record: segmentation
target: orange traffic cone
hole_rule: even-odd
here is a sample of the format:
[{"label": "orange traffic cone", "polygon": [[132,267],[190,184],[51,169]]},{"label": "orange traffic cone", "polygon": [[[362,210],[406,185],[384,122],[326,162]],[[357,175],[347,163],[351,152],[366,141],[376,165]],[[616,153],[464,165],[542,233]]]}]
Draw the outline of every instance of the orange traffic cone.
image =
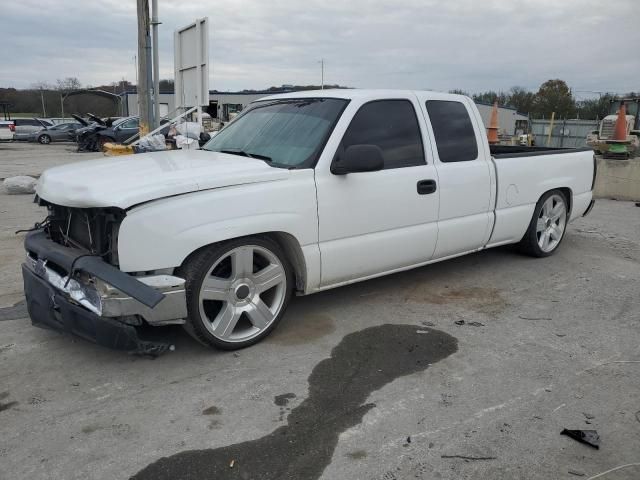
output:
[{"label": "orange traffic cone", "polygon": [[616,122],[612,139],[618,141],[627,141],[627,131],[626,108],[624,103],[622,101],[618,112],[618,116]]},{"label": "orange traffic cone", "polygon": [[488,139],[489,144],[499,144],[498,131],[498,104],[497,100],[494,104],[490,119],[490,125],[487,129],[487,133]]}]

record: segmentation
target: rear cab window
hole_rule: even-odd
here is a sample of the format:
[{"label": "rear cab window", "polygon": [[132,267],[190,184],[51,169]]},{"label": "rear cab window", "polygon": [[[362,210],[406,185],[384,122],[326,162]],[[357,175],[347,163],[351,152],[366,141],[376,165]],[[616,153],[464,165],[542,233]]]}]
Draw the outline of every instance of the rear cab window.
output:
[{"label": "rear cab window", "polygon": [[478,148],[475,131],[467,109],[463,103],[458,101],[428,100],[426,104],[427,111],[433,130],[438,153],[441,162],[460,162],[476,160],[478,156]]},{"label": "rear cab window", "polygon": [[385,169],[399,168],[417,166],[426,164],[420,128],[415,110],[411,101],[404,99],[392,100],[375,100],[365,104],[357,111],[345,133],[338,151],[342,152],[351,145],[376,145],[382,150]]}]

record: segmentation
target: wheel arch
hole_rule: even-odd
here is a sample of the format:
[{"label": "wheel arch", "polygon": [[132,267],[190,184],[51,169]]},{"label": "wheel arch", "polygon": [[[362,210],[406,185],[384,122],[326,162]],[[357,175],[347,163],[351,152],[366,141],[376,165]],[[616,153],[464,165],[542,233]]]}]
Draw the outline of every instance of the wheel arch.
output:
[{"label": "wheel arch", "polygon": [[559,187],[554,189],[551,189],[541,195],[540,199],[550,191],[555,190],[559,190],[563,195],[567,204],[567,223],[571,217],[572,208],[573,200],[573,193],[570,187]]},{"label": "wheel arch", "polygon": [[216,245],[233,240],[255,237],[259,237],[268,238],[277,243],[283,251],[287,260],[290,264],[295,276],[295,287],[296,291],[301,293],[305,292],[307,285],[307,266],[302,248],[298,240],[291,233],[280,231],[267,231],[253,234],[229,238],[204,245],[195,250],[186,256],[182,263],[176,270],[181,268],[193,257],[211,246]]}]

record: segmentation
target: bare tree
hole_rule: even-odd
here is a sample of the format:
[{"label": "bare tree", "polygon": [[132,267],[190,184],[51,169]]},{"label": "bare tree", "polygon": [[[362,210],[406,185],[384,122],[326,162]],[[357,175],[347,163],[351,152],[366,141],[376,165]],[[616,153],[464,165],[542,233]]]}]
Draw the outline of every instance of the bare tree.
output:
[{"label": "bare tree", "polygon": [[51,88],[49,84],[48,84],[44,81],[39,81],[32,84],[32,88],[35,90],[39,90],[40,94],[41,101],[42,107],[42,116],[46,118],[46,109],[44,97],[44,91],[46,90],[50,90]]},{"label": "bare tree", "polygon": [[61,118],[62,116],[64,119],[64,102],[67,96],[73,91],[79,90],[82,86],[78,78],[74,77],[66,77],[65,79],[56,79],[56,91],[57,89],[60,93]]},{"label": "bare tree", "polygon": [[56,90],[67,93],[72,91],[81,89],[82,86],[80,81],[75,77],[69,77],[62,79],[56,79]]}]

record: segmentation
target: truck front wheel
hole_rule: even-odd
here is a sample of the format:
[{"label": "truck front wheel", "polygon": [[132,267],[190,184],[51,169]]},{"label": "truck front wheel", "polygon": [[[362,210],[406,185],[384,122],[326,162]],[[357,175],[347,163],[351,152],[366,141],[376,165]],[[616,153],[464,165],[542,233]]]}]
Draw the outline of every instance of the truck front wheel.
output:
[{"label": "truck front wheel", "polygon": [[545,257],[554,253],[559,246],[564,236],[568,219],[568,212],[567,201],[564,194],[559,190],[552,190],[543,195],[536,205],[533,216],[527,231],[519,244],[520,249],[526,254],[537,257]]},{"label": "truck front wheel", "polygon": [[248,237],[210,246],[192,256],[180,270],[181,276],[186,279],[188,318],[184,328],[197,340],[206,345],[229,350],[239,349],[258,342],[271,333],[283,315],[290,299],[295,282],[293,272],[280,246],[269,238],[257,237]]}]

